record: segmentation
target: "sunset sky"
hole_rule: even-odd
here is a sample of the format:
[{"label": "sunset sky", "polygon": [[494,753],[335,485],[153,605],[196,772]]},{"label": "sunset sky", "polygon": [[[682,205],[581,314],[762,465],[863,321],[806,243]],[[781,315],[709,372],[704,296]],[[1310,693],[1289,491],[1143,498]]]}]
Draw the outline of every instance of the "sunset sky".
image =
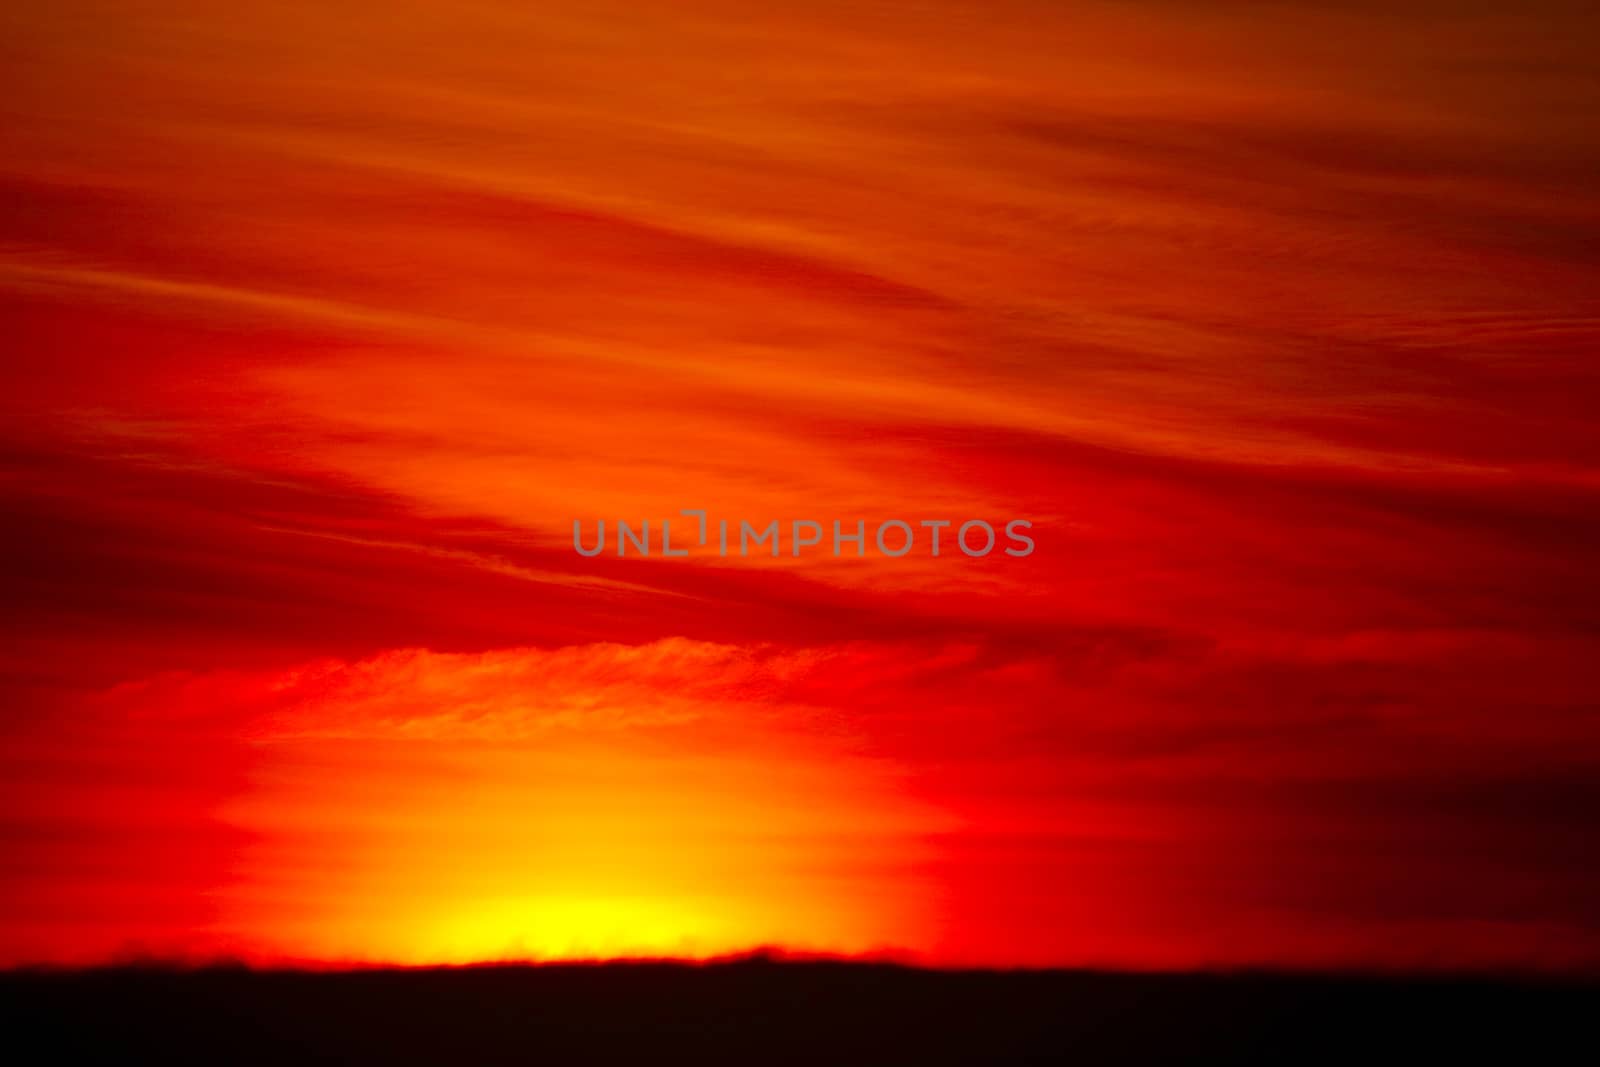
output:
[{"label": "sunset sky", "polygon": [[[1600,967],[1600,92],[1593,4],[1013,0],[904,2],[103,2],[59,0],[0,13],[0,964],[155,957],[401,963],[634,955],[702,957],[761,946],[980,965]],[[736,521],[1031,520],[1031,556],[908,556],[580,557],[572,522],[681,519],[683,507]]]}]

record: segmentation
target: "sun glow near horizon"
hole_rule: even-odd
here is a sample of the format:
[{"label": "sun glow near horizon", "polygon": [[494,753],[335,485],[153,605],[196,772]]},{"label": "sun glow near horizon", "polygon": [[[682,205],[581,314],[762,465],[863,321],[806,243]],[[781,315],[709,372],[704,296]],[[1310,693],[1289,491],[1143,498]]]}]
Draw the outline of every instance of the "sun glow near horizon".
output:
[{"label": "sun glow near horizon", "polygon": [[[260,695],[248,790],[225,805],[221,816],[249,839],[219,895],[219,928],[267,954],[414,963],[661,956],[705,959],[777,944],[795,950],[846,954],[927,948],[936,935],[937,898],[921,869],[934,838],[959,822],[907,789],[902,768],[862,751],[864,742],[809,706],[776,702],[768,692],[774,676],[808,669],[800,665],[754,664],[738,653],[681,642],[662,647],[508,651],[494,656],[415,655],[273,678],[231,679],[237,707]],[[216,698],[217,680],[183,679],[127,698],[168,708]]]}]

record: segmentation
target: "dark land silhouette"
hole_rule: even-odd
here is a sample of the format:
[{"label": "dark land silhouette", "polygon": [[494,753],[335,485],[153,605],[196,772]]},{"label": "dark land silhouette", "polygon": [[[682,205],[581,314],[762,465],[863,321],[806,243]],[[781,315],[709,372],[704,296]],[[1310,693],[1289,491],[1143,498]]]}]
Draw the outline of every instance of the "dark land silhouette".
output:
[{"label": "dark land silhouette", "polygon": [[80,971],[14,971],[0,975],[0,1021],[17,1063],[254,1064],[274,1063],[477,1064],[705,1063],[710,1064],[1062,1064],[1595,1062],[1600,1026],[1600,984],[1589,980],[1277,974],[1138,974],[1071,971],[943,971],[876,963],[797,961],[757,957],[701,965],[657,962],[316,971],[134,966]]}]

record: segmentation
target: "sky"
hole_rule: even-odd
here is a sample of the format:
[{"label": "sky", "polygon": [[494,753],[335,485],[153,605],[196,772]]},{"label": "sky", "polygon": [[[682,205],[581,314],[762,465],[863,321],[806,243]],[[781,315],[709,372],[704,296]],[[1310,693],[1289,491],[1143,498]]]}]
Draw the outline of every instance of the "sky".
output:
[{"label": "sky", "polygon": [[[729,953],[758,946],[991,966],[1600,968],[1600,557],[1600,150],[1594,14],[1583,4],[1149,2],[379,3],[60,3],[0,12],[0,964],[158,958],[394,963]],[[786,528],[781,555],[579,555],[572,523],[695,524],[680,509]],[[788,551],[788,522],[907,521],[920,538],[905,557]],[[920,521],[1030,521],[1031,555],[930,553]]]}]

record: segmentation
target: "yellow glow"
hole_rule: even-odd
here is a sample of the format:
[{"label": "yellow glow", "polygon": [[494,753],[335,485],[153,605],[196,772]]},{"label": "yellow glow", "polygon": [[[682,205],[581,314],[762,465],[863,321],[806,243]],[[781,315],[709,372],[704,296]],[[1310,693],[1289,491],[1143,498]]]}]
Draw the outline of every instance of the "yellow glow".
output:
[{"label": "yellow glow", "polygon": [[853,953],[926,944],[933,919],[923,869],[928,838],[950,828],[949,816],[907,794],[895,766],[852,752],[849,736],[817,737],[793,728],[805,709],[776,707],[763,693],[764,678],[799,664],[756,666],[721,646],[679,641],[644,647],[600,646],[553,651],[523,649],[488,655],[394,654],[328,674],[309,672],[288,686],[266,685],[277,710],[262,721],[253,792],[229,805],[225,817],[252,840],[220,900],[222,929],[265,954],[429,964],[482,960],[644,957],[706,958],[775,944],[801,951]]},{"label": "yellow glow", "polygon": [[617,897],[571,897],[549,896],[481,901],[417,936],[414,963],[456,963],[500,959],[565,959],[643,957],[705,958],[741,941],[740,917],[712,907],[709,902],[649,896]]}]

